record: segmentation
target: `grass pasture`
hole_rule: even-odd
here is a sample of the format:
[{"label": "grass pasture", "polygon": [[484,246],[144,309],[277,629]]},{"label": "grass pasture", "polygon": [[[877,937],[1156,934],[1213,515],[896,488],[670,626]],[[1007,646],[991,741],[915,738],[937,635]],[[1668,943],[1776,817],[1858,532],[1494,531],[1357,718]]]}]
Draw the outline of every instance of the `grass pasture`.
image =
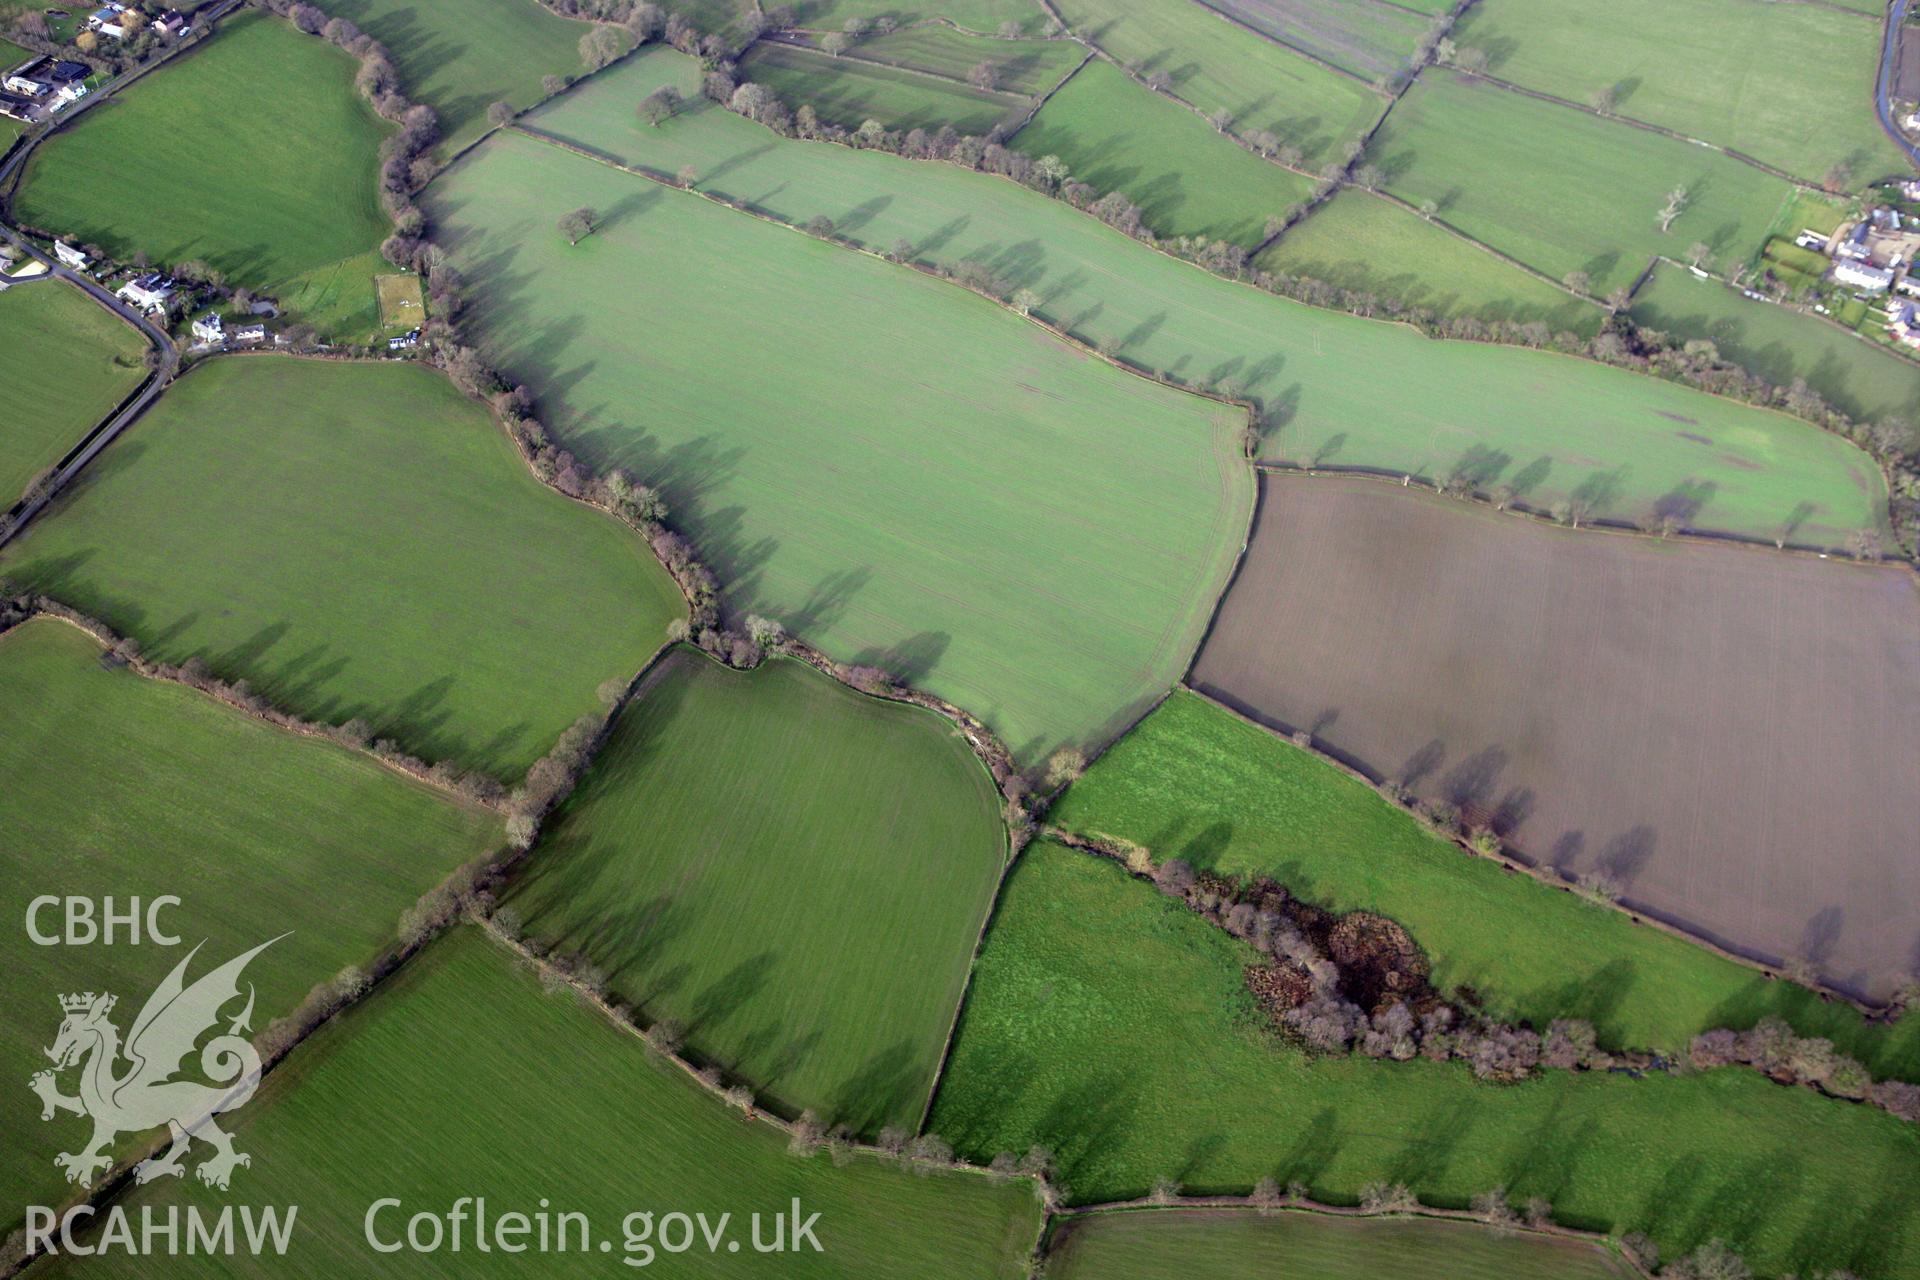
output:
[{"label": "grass pasture", "polygon": [[947,124],[964,134],[982,135],[1026,109],[1027,101],[1016,94],[982,91],[960,81],[854,57],[838,57],[788,44],[760,42],[740,61],[740,77],[769,85],[790,106],[811,105],[821,120],[854,130],[872,118],[891,130],[925,129],[932,132]]},{"label": "grass pasture", "polygon": [[[87,990],[118,993],[124,1029],[154,986],[193,946],[206,940],[192,976],[291,928],[247,970],[259,990],[255,1029],[294,1006],[313,984],[374,956],[392,937],[400,913],[456,866],[489,851],[500,835],[497,819],[483,810],[458,804],[355,753],[273,728],[184,687],[148,680],[105,663],[93,638],[62,622],[36,618],[0,637],[0,704],[7,708],[0,750],[0,899],[9,923],[1,956],[9,979],[0,989],[0,1067],[20,1088],[19,1104],[1,1108],[0,1229],[19,1221],[21,1204],[54,1204],[68,1189],[52,1162],[57,1151],[78,1150],[82,1121],[45,1124],[24,1083],[40,1067],[61,1018],[56,995]],[[47,894],[149,900],[168,893],[182,900],[159,917],[183,945],[37,946],[24,929],[29,901]],[[61,931],[57,906],[37,921],[43,931]]]},{"label": "grass pasture", "polygon": [[577,45],[590,25],[561,17],[537,0],[326,0],[319,6],[330,15],[349,19],[387,48],[409,97],[434,107],[443,133],[442,152],[454,153],[487,130],[486,110],[494,101],[506,101],[523,110],[541,99],[543,75],[579,75],[583,69]]},{"label": "grass pasture", "polygon": [[12,206],[20,222],[99,244],[118,260],[143,250],[157,264],[203,259],[234,281],[273,296],[297,317],[341,338],[363,339],[379,326],[371,277],[382,267],[377,250],[390,229],[377,199],[378,148],[386,130],[354,87],[355,62],[345,53],[271,16],[241,15],[223,22],[218,36],[135,84],[34,151]]},{"label": "grass pasture", "polygon": [[1385,100],[1367,86],[1231,22],[1196,3],[1169,4],[1151,0],[1061,0],[1055,6],[1069,27],[1126,65],[1137,65],[1143,75],[1168,74],[1173,92],[1208,116],[1221,109],[1232,115],[1231,129],[1241,135],[1268,130],[1302,151],[1307,168],[1316,168],[1338,158],[1343,144],[1366,134],[1385,109]]},{"label": "grass pasture", "polygon": [[1161,235],[1203,235],[1255,248],[1266,238],[1265,221],[1310,196],[1312,182],[1248,152],[1189,111],[1139,85],[1113,64],[1097,59],[1084,66],[1011,141],[1012,147],[1035,157],[1058,154],[1075,178],[1103,192],[1118,190],[1140,207],[1145,222]]},{"label": "grass pasture", "polygon": [[1268,270],[1307,277],[1430,310],[1442,317],[1470,316],[1484,321],[1545,322],[1554,332],[1569,331],[1591,336],[1602,320],[1601,311],[1393,203],[1350,186],[1323,203],[1259,256],[1258,265]]},{"label": "grass pasture", "polygon": [[[1441,220],[1558,280],[1576,270],[1587,273],[1597,296],[1631,283],[1656,253],[1680,259],[1694,242],[1707,244],[1716,263],[1742,262],[1759,246],[1791,188],[1787,182],[1713,151],[1436,69],[1426,72],[1395,108],[1369,147],[1369,157],[1385,172],[1390,191],[1415,205],[1432,199]],[[1686,187],[1689,200],[1667,233],[1656,222],[1671,190]]]},{"label": "grass pasture", "polygon": [[679,592],[640,539],[623,526],[548,489],[528,472],[502,430],[439,375],[416,366],[248,356],[217,358],[182,379],[5,553],[0,574],[58,597],[140,640],[149,656],[177,663],[198,655],[217,675],[244,679],[278,706],[335,723],[359,716],[415,753],[515,778],[576,718],[597,706],[595,687],[609,678],[629,679],[664,640],[665,625],[684,609]]},{"label": "grass pasture", "polygon": [[1768,1014],[1785,1017],[1801,1035],[1824,1036],[1883,1075],[1920,1079],[1920,1020],[1870,1026],[1848,1006],[1824,1001],[1801,986],[1774,981],[1694,945],[1466,854],[1341,770],[1183,689],[1107,751],[1055,806],[1049,820],[1066,830],[1125,839],[1166,857],[1235,877],[1271,876],[1302,899],[1339,911],[1368,910],[1398,920],[1425,950],[1441,991],[1469,986],[1495,1015],[1544,1028],[1555,1017],[1586,1017],[1609,1047],[1683,1052],[1694,1034],[1720,1026],[1746,1028]]},{"label": "grass pasture", "polygon": [[419,327],[427,317],[422,280],[417,274],[405,273],[376,276],[375,282],[380,308],[380,317],[383,330],[388,333],[403,333]]},{"label": "grass pasture", "polygon": [[[1226,577],[1252,498],[1240,440],[1245,414],[1117,371],[954,285],[778,227],[515,134],[490,140],[429,190],[434,219],[475,293],[474,330],[498,366],[536,390],[542,414],[573,451],[657,484],[728,590],[729,611],[773,616],[839,659],[880,665],[983,717],[1024,760],[1112,734],[1180,676]],[[602,229],[573,247],[553,229],[556,203],[609,211]],[[658,307],[675,298],[671,324]]]},{"label": "grass pasture", "polygon": [[972,69],[984,62],[996,67],[998,87],[1004,91],[1031,96],[1042,95],[1060,82],[1086,55],[1085,47],[1072,40],[1011,40],[974,35],[942,24],[902,28],[888,34],[865,36],[855,47],[852,56],[966,81]]},{"label": "grass pasture", "polygon": [[1842,987],[1872,997],[1888,996],[1912,965],[1913,927],[1905,906],[1920,890],[1920,868],[1910,856],[1920,797],[1903,781],[1920,745],[1920,587],[1906,568],[1858,566],[1707,543],[1573,530],[1367,479],[1268,475],[1252,545],[1191,676],[1194,686],[1286,729],[1309,726],[1330,749],[1495,827],[1520,851],[1567,874],[1606,873],[1634,905],[1769,962],[1800,956]]},{"label": "grass pasture", "polygon": [[550,829],[509,903],[521,912],[528,935],[586,955],[610,973],[610,987],[653,1020],[670,1019],[688,1029],[689,1047],[796,1114],[803,1106],[869,1135],[890,1124],[912,1129],[921,1114],[1007,852],[992,782],[958,733],[931,712],[865,698],[794,660],[777,660],[743,675],[686,648],[672,654],[628,711],[562,820]]},{"label": "grass pasture", "polygon": [[1299,1211],[1270,1215],[1234,1210],[1101,1212],[1065,1221],[1055,1232],[1049,1253],[1052,1276],[1059,1280],[1157,1280],[1175,1273],[1193,1280],[1266,1280],[1280,1261],[1289,1280],[1372,1280],[1386,1276],[1417,1276],[1424,1280],[1625,1280],[1638,1274],[1607,1250],[1594,1244],[1528,1233],[1503,1236],[1476,1224],[1432,1219],[1361,1220]]},{"label": "grass pasture", "polygon": [[[916,262],[952,268],[971,262],[992,270],[1007,291],[1027,286],[1043,297],[1037,312],[1091,344],[1105,343],[1133,365],[1194,385],[1232,390],[1253,399],[1270,420],[1263,456],[1322,467],[1363,467],[1442,479],[1459,467],[1483,478],[1483,488],[1509,482],[1542,509],[1580,493],[1615,518],[1637,519],[1682,485],[1705,479],[1717,487],[1694,521],[1699,527],[1769,539],[1801,504],[1813,504],[1802,537],[1839,547],[1850,529],[1883,525],[1885,496],[1877,467],[1855,447],[1806,423],[1584,360],[1506,347],[1433,341],[1402,327],[1279,300],[1155,253],[1063,204],[988,175],[872,152],[781,139],[729,112],[696,102],[657,130],[634,118],[633,104],[662,82],[691,93],[698,85],[695,63],[669,50],[649,50],[537,111],[534,127],[665,177],[691,166],[702,188],[796,225],[827,215],[839,235],[881,253],[903,241]],[[1716,442],[1711,453],[1675,429],[1683,417]],[[527,226],[551,224],[543,207]]]},{"label": "grass pasture", "polygon": [[[237,1147],[254,1157],[224,1194],[188,1179],[162,1179],[125,1197],[137,1224],[142,1207],[193,1204],[210,1217],[227,1204],[300,1206],[287,1256],[170,1257],[169,1276],[276,1277],[291,1273],[354,1280],[403,1274],[526,1276],[531,1263],[542,1277],[607,1277],[646,1267],[664,1274],[730,1277],[1015,1280],[1040,1228],[1031,1186],[958,1173],[918,1177],[864,1157],[838,1168],[822,1153],[802,1160],[787,1154],[785,1134],[728,1108],[567,991],[553,994],[504,950],[466,926],[439,940],[347,1015],[325,1027],[263,1082],[259,1095],[230,1121]],[[590,1237],[541,1252],[479,1251],[469,1216],[461,1252],[380,1254],[368,1245],[363,1222],[377,1197],[398,1199],[374,1219],[380,1240],[404,1239],[409,1215],[442,1215],[465,1195],[484,1199],[490,1221],[510,1212],[586,1215]],[[750,1218],[759,1213],[764,1243],[797,1198],[803,1219],[815,1212],[819,1253],[804,1244],[777,1256],[753,1251]],[[669,1253],[665,1215],[677,1212],[725,1222],[722,1242],[710,1255],[697,1229],[693,1253]],[[148,1276],[152,1264],[122,1250],[67,1267],[52,1261],[48,1274]],[[648,1236],[632,1214],[648,1213]]]},{"label": "grass pasture", "polygon": [[1685,339],[1711,339],[1724,357],[1781,387],[1801,378],[1832,405],[1859,421],[1920,418],[1920,364],[1878,344],[1860,341],[1819,318],[1772,303],[1754,301],[1715,281],[1700,281],[1681,268],[1663,265],[1634,296],[1631,316],[1637,324]]},{"label": "grass pasture", "polygon": [[0,290],[0,510],[10,506],[37,475],[52,466],[142,380],[145,344],[137,332],[71,286],[51,279]]},{"label": "grass pasture", "polygon": [[[29,51],[0,38],[0,74],[8,71],[33,56]],[[0,155],[4,153],[16,137],[25,131],[26,125],[10,117],[0,117]],[[5,5],[0,5],[0,20],[11,20],[19,10],[13,10]]]},{"label": "grass pasture", "polygon": [[1891,1116],[1774,1084],[1752,1070],[1645,1076],[1551,1072],[1514,1087],[1480,1084],[1463,1065],[1307,1056],[1271,1032],[1242,984],[1254,951],[1107,861],[1041,841],[1021,854],[988,934],[929,1126],[973,1159],[1042,1142],[1053,1150],[1077,1204],[1144,1195],[1157,1177],[1176,1178],[1191,1194],[1245,1192],[1262,1176],[1304,1181],[1317,1199],[1353,1203],[1370,1180],[1402,1181],[1429,1204],[1463,1208],[1472,1196],[1504,1183],[1515,1198],[1548,1197],[1560,1222],[1592,1229],[1649,1232],[1669,1257],[1720,1235],[1763,1276],[1845,1266],[1863,1275],[1908,1275],[1920,1264],[1920,1209],[1905,1189],[1920,1151],[1920,1132]]},{"label": "grass pasture", "polygon": [[1434,20],[1399,5],[1367,0],[1215,0],[1207,5],[1284,44],[1376,83],[1409,67],[1418,40]]},{"label": "grass pasture", "polygon": [[1901,150],[1883,133],[1871,108],[1881,39],[1879,24],[1822,4],[1778,4],[1757,0],[1619,0],[1602,10],[1570,0],[1493,0],[1470,7],[1453,34],[1457,43],[1489,52],[1493,76],[1585,105],[1603,90],[1614,93],[1616,114],[1660,126],[1746,154],[1811,183],[1821,183],[1836,164],[1847,166],[1852,189],[1878,178],[1911,172]]}]

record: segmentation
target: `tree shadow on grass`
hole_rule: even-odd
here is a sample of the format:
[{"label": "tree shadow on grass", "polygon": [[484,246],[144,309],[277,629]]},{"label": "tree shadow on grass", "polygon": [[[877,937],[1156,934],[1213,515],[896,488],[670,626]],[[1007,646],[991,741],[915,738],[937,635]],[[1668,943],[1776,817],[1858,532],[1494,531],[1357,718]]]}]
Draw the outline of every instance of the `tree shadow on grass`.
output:
[{"label": "tree shadow on grass", "polygon": [[[833,1118],[858,1135],[870,1136],[889,1123],[894,1123],[916,1111],[931,1081],[932,1065],[917,1059],[910,1043],[903,1038],[869,1055],[865,1062],[836,1088],[832,1102]],[[916,1115],[904,1122],[911,1126]]]}]

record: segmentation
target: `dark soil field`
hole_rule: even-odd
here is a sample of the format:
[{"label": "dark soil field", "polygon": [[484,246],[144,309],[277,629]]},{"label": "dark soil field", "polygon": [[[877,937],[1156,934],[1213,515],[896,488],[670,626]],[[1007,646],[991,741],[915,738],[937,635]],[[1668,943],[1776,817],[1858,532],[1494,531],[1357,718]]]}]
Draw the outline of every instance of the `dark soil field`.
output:
[{"label": "dark soil field", "polygon": [[1564,529],[1368,479],[1267,474],[1251,549],[1191,677],[1195,687],[1277,728],[1312,730],[1318,745],[1500,830],[1514,849],[1571,877],[1597,871],[1619,884],[1628,903],[1744,953],[1770,960],[1803,957],[1828,979],[1859,994],[1885,994],[1920,958],[1908,905],[1920,891],[1920,787],[1920,593],[1912,573],[1706,543]]}]

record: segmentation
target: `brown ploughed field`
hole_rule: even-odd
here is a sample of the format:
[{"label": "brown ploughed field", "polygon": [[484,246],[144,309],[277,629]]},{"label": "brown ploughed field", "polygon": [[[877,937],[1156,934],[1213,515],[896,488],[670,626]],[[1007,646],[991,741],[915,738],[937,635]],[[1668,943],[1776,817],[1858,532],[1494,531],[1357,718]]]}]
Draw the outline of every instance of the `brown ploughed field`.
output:
[{"label": "brown ploughed field", "polygon": [[1515,851],[1574,876],[1601,871],[1622,887],[1626,903],[1757,959],[1807,958],[1825,978],[1858,995],[1885,995],[1920,959],[1910,908],[1920,897],[1920,582],[1904,567],[1870,567],[1739,546],[1563,528],[1371,479],[1267,473],[1251,548],[1191,675],[1193,686],[1276,728],[1312,730],[1316,743],[1378,777],[1402,781],[1423,799],[1445,799],[1501,832]]}]

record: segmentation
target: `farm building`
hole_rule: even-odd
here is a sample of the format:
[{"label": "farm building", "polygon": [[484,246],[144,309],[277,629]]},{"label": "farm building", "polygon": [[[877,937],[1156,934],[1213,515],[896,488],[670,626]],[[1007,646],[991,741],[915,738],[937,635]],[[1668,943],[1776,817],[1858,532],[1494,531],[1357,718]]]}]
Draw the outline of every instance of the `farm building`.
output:
[{"label": "farm building", "polygon": [[1872,229],[1869,221],[1863,220],[1835,247],[1836,258],[1840,258],[1864,261],[1870,258],[1868,239]]},{"label": "farm building", "polygon": [[117,40],[125,37],[127,30],[122,16],[126,11],[125,6],[112,0],[107,4],[90,14],[87,20],[88,29]]},{"label": "farm building", "polygon": [[0,114],[24,122],[30,122],[33,118],[34,103],[31,98],[9,90],[0,90]]},{"label": "farm building", "polygon": [[0,83],[0,89],[30,97],[39,97],[54,90],[55,85],[51,77],[53,61],[42,56],[20,65],[8,73]]}]

